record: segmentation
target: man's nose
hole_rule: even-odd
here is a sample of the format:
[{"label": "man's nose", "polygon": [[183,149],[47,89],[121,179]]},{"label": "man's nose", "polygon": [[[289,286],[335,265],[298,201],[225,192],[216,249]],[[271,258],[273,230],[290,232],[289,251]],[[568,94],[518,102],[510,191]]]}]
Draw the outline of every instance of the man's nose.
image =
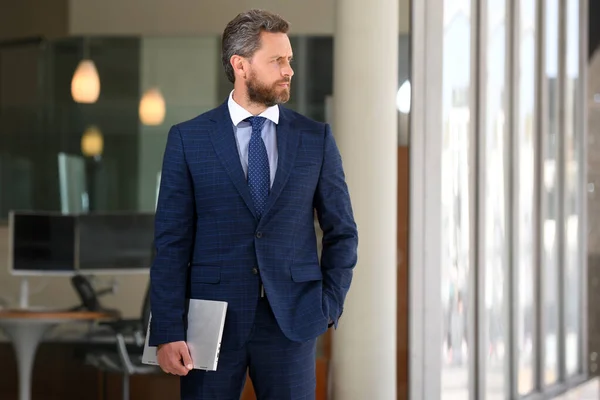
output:
[{"label": "man's nose", "polygon": [[291,78],[294,74],[294,71],[292,67],[288,64],[284,69],[283,67],[282,74],[283,76]]}]

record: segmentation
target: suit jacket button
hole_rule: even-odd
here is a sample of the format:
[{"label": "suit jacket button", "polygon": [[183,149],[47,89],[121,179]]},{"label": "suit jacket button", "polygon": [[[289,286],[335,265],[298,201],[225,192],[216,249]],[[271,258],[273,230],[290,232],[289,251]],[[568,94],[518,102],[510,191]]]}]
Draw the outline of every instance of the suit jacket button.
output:
[{"label": "suit jacket button", "polygon": [[252,272],[255,276],[256,275],[258,274],[258,268],[254,267],[252,270]]},{"label": "suit jacket button", "polygon": [[257,232],[256,234],[256,238],[260,238],[258,239],[262,238],[262,232]]}]

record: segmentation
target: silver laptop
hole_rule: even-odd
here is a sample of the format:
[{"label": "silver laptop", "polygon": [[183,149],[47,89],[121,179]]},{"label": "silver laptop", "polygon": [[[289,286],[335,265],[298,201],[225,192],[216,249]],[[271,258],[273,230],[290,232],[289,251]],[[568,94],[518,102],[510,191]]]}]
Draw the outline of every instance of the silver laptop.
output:
[{"label": "silver laptop", "polygon": [[[195,299],[190,299],[188,310],[187,344],[189,349],[194,368],[202,370],[213,371],[217,370],[218,361],[227,308],[227,302]],[[145,344],[142,359],[142,363],[152,365],[158,365],[156,354],[157,346],[149,346],[150,324],[148,325]],[[150,314],[150,322],[152,317]]]}]

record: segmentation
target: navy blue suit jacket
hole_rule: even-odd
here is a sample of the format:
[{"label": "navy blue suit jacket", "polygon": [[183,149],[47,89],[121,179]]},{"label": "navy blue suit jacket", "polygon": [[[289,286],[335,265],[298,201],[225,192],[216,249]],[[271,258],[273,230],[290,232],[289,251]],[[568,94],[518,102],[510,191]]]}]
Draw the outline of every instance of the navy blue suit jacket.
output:
[{"label": "navy blue suit jacket", "polygon": [[[238,153],[231,120],[226,102],[220,107],[171,128],[167,138],[155,224],[156,257],[151,269],[151,346],[185,339],[185,298],[195,298],[228,301],[228,309],[221,348],[239,348],[246,340],[252,327],[261,279],[268,299],[280,328],[291,341],[303,341],[315,338],[326,331],[330,321],[337,325],[357,260],[357,231],[340,156],[329,126],[309,119],[281,106],[277,132],[278,166],[266,208],[261,219],[257,218]],[[315,209],[324,234],[320,264],[318,258],[314,219]]]}]

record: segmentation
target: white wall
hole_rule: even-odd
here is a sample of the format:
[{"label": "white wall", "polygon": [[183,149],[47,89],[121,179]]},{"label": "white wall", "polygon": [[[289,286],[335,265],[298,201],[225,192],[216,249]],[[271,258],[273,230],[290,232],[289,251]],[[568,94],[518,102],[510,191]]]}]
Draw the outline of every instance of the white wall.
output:
[{"label": "white wall", "polygon": [[[175,0],[171,1],[161,0],[69,0],[70,6],[69,32],[73,35],[87,34],[144,35],[178,35],[221,34],[227,22],[239,13],[251,8],[260,8],[279,13],[292,24],[292,34],[332,35],[334,30],[334,0],[309,0],[297,1],[265,0]],[[400,0],[400,33],[408,33],[410,19],[409,0]],[[364,0],[366,8],[369,1]]]},{"label": "white wall", "polygon": [[224,99],[217,99],[218,74],[222,74],[219,58],[220,44],[217,37],[191,37],[189,38],[143,38],[141,46],[140,98],[149,87],[158,86],[166,102],[166,114],[164,122],[158,126],[145,126],[140,123],[139,149],[139,161],[138,202],[141,211],[155,211],[156,178],[162,166],[162,161],[168,130],[172,125],[192,118],[213,108]]}]

